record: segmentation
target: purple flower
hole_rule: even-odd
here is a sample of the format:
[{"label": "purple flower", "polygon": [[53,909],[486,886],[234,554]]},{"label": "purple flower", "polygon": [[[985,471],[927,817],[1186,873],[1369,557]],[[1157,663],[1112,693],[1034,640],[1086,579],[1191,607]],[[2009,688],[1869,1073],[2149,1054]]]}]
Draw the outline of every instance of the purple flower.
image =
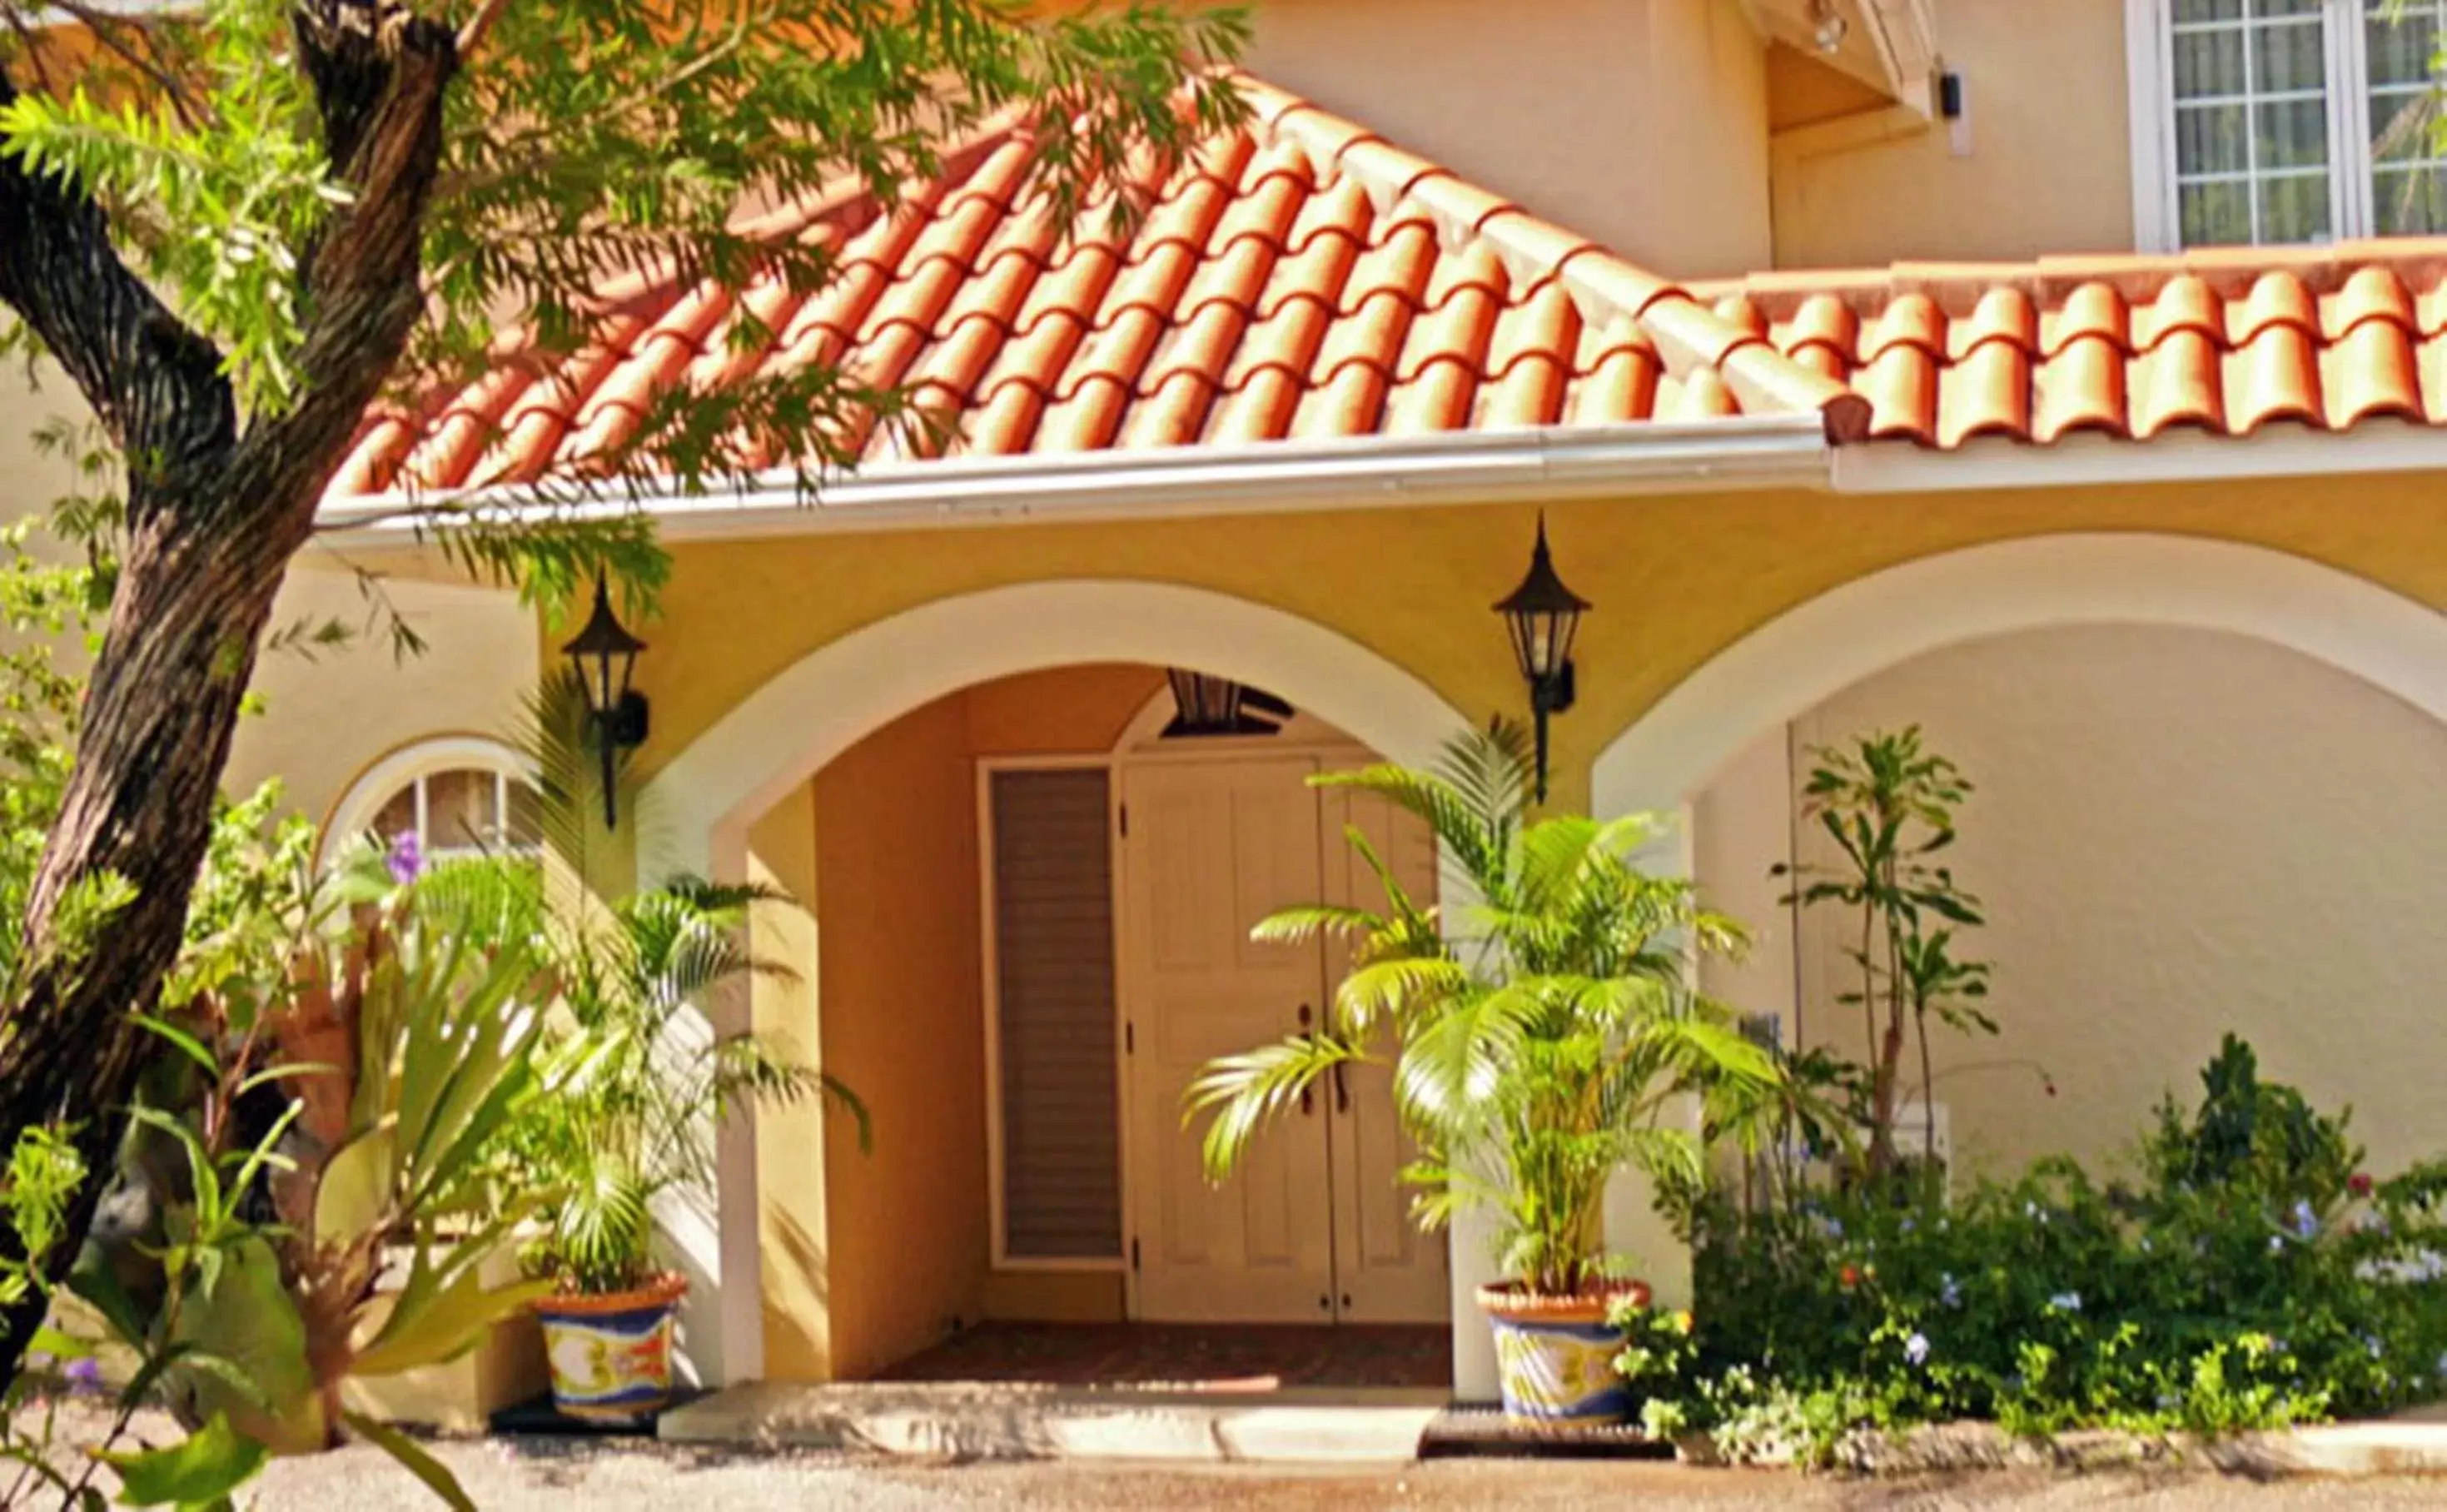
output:
[{"label": "purple flower", "polygon": [[404,886],[413,882],[421,873],[424,863],[419,839],[414,831],[403,831],[392,840],[386,856],[386,866],[394,883]]},{"label": "purple flower", "polygon": [[71,1389],[77,1392],[97,1392],[106,1389],[98,1361],[89,1355],[70,1361],[63,1373]]},{"label": "purple flower", "polygon": [[1962,1298],[1959,1285],[1955,1277],[1949,1273],[1942,1276],[1941,1295],[1940,1299],[1943,1305],[1948,1308],[1960,1307]]},{"label": "purple flower", "polygon": [[1925,1334],[1916,1332],[1905,1342],[1904,1352],[1908,1363],[1915,1367],[1924,1366],[1930,1352],[1930,1345]]},{"label": "purple flower", "polygon": [[2298,1200],[2293,1209],[2293,1226],[2296,1237],[2307,1240],[2315,1236],[2320,1226],[2318,1218],[2310,1203],[2306,1200]]}]

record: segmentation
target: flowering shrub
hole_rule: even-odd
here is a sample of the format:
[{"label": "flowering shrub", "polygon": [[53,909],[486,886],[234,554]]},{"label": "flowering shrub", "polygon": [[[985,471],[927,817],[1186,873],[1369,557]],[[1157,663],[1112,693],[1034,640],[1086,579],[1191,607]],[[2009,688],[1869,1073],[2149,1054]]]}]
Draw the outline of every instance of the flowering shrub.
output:
[{"label": "flowering shrub", "polygon": [[2439,1393],[2447,1365],[2447,1163],[2426,1163],[2384,1181],[2362,1175],[2343,1120],[2313,1114],[2289,1088],[2260,1086],[2247,1049],[2231,1043],[2203,1076],[2209,1093],[2196,1118],[2169,1107],[2144,1143],[2137,1188],[2099,1184],[2070,1160],[2041,1162],[2014,1181],[1985,1183],[1950,1207],[1910,1190],[1818,1194],[1792,1206],[1747,1214],[1718,1203],[1700,1217],[1696,1259],[1700,1318],[1679,1382],[1635,1371],[1656,1429],[1712,1428],[1729,1454],[1785,1448],[1822,1459],[1847,1431],[1940,1419],[1992,1419],[2020,1434],[2095,1426],[2216,1433],[2388,1409]]}]

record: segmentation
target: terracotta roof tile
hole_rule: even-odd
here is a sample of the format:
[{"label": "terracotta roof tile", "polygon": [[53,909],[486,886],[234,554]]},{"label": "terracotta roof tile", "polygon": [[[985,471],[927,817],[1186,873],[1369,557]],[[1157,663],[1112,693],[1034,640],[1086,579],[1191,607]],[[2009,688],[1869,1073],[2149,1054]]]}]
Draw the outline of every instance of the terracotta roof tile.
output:
[{"label": "terracotta roof tile", "polygon": [[1767,314],[1772,342],[1794,362],[1841,380],[1870,402],[1868,436],[1947,449],[1987,434],[2045,444],[2084,431],[2137,440],[2186,430],[2244,437],[2274,423],[2342,431],[2375,417],[2447,425],[2447,239],[2398,239],[2295,249],[2221,249],[2165,257],[2051,257],[2025,264],[1953,265],[1900,264],[1885,270],[1780,273],[1690,286],[1692,293],[1722,310],[1738,298]]},{"label": "terracotta roof tile", "polygon": [[[1988,436],[2046,444],[2083,432],[2139,439],[2183,429],[2241,436],[2275,423],[2342,431],[2375,417],[2447,425],[2447,240],[2348,243],[2319,249],[2234,249],[2172,257],[2056,257],[2014,265],[1909,263],[1854,272],[1781,271],[1687,286],[1637,267],[1350,122],[1250,80],[1251,124],[1208,142],[1169,174],[1150,159],[1132,165],[1154,205],[1131,236],[1115,236],[1098,206],[1065,227],[1024,187],[1033,143],[1016,118],[980,134],[889,209],[849,188],[766,216],[767,232],[836,249],[838,274],[811,298],[760,276],[736,292],[632,274],[597,292],[606,312],[581,350],[555,358],[505,340],[493,369],[464,389],[372,415],[332,486],[335,495],[506,482],[583,472],[630,437],[657,396],[676,385],[713,387],[802,363],[839,364],[861,382],[901,386],[951,428],[955,450],[996,454],[1221,444],[1458,428],[1703,421],[1736,415],[1815,415],[1832,443],[1887,440],[1947,449]],[[900,438],[862,431],[845,438],[872,459],[895,454]],[[735,340],[745,320],[770,335]]]}]

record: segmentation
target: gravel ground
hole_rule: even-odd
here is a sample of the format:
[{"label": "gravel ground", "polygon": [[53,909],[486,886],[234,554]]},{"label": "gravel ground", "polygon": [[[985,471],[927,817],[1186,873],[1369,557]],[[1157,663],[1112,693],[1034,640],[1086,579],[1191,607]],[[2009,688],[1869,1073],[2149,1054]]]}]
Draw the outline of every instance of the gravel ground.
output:
[{"label": "gravel ground", "polygon": [[[533,1438],[448,1440],[428,1445],[486,1512],[537,1508],[610,1512],[746,1512],[833,1508],[868,1512],[936,1512],[1024,1508],[1031,1512],[1135,1512],[1227,1506],[1241,1512],[1508,1508],[1530,1512],[1583,1512],[1599,1505],[1730,1512],[1747,1508],[1875,1512],[1945,1508],[2127,1508],[2141,1512],[2257,1512],[2261,1509],[2447,1508],[2447,1481],[2295,1481],[2262,1484],[2213,1476],[2059,1475],[2032,1471],[1980,1473],[1919,1481],[1868,1482],[1639,1464],[1466,1461],[1367,1470],[1050,1465],[925,1465],[790,1451],[711,1450],[632,1441]],[[424,1487],[376,1450],[356,1445],[331,1454],[275,1463],[240,1501],[258,1508],[347,1512],[428,1512],[438,1504]],[[79,1417],[63,1424],[68,1439],[99,1427]],[[47,1496],[16,1504],[47,1508]]]},{"label": "gravel ground", "polygon": [[[479,1505],[485,1508],[705,1509],[855,1508],[859,1512],[949,1512],[953,1509],[1022,1508],[1041,1512],[1231,1506],[1238,1512],[1289,1512],[1293,1509],[1572,1509],[1626,1505],[1731,1512],[1735,1509],[2074,1508],[2193,1509],[2447,1507],[2447,1482],[2300,1482],[2262,1484],[2215,1478],[2058,1477],[2042,1473],[1994,1473],[1920,1483],[1869,1483],[1626,1464],[1447,1462],[1394,1470],[1287,1472],[1280,1468],[1148,1468],[1066,1465],[885,1465],[824,1456],[577,1444],[462,1442],[438,1446]],[[275,1466],[261,1487],[260,1506],[378,1512],[432,1505],[404,1475],[360,1447]]]}]

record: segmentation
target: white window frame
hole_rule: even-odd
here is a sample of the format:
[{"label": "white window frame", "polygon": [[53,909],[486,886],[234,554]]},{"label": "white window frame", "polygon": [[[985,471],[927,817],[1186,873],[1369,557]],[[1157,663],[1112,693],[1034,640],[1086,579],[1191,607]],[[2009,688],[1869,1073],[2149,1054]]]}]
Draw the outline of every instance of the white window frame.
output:
[{"label": "white window frame", "polygon": [[514,780],[539,786],[534,761],[503,741],[483,736],[454,735],[429,738],[395,749],[366,767],[331,809],[319,844],[318,864],[328,867],[338,860],[343,850],[370,829],[377,814],[403,789],[416,783],[418,797],[417,831],[423,844],[427,825],[423,780],[446,771],[464,769],[490,770],[496,777],[499,812],[508,813],[506,784]]},{"label": "white window frame", "polygon": [[[2182,253],[2174,123],[2172,0],[2126,0],[2128,83],[2136,249],[2143,253]],[[2333,240],[2376,236],[2370,150],[2366,0],[2324,0]]]}]

